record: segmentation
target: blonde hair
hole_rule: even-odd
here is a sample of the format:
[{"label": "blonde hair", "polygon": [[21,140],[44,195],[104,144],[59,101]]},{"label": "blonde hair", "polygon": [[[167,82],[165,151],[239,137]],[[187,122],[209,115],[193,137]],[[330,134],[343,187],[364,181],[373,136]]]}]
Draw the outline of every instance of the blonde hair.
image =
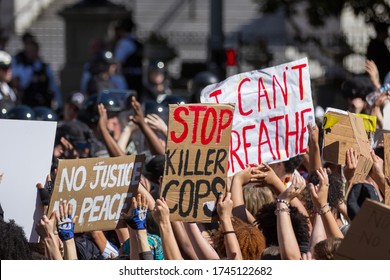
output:
[{"label": "blonde hair", "polygon": [[257,184],[248,184],[244,186],[243,191],[246,209],[254,216],[255,216],[258,211],[263,205],[271,203],[275,200],[273,193],[269,187],[256,185]]}]

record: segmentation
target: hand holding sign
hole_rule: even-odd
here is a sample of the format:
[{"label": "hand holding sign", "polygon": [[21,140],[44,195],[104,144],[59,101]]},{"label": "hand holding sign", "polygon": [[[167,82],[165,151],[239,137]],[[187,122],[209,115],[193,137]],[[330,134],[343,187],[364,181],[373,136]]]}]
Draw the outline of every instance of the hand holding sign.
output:
[{"label": "hand holding sign", "polygon": [[374,150],[371,150],[371,156],[373,160],[373,165],[369,174],[371,178],[375,181],[379,188],[380,192],[379,191],[379,196],[382,201],[381,193],[385,194],[385,177],[384,170],[383,165],[384,167],[384,162],[380,157],[375,154]]},{"label": "hand holding sign", "polygon": [[351,148],[346,151],[346,160],[344,168],[344,175],[347,181],[347,182],[351,181],[355,172],[358,162],[359,155],[357,151],[352,148]]},{"label": "hand holding sign", "polygon": [[52,183],[51,178],[49,173],[46,178],[45,186],[40,182],[37,183],[36,186],[38,190],[42,205],[45,207],[45,206],[49,206],[51,195],[52,187]]},{"label": "hand holding sign", "polygon": [[262,165],[255,165],[253,169],[252,170],[252,177],[251,181],[256,181],[263,180],[263,182],[267,185],[272,187],[276,185],[279,181],[280,183],[280,179],[269,165],[265,164],[260,164]]}]

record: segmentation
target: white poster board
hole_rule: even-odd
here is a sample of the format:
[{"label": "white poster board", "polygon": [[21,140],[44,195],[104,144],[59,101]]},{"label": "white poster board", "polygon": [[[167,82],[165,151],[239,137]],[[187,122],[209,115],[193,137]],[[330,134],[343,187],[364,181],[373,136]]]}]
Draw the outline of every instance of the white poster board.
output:
[{"label": "white poster board", "polygon": [[22,226],[27,238],[31,242],[38,242],[38,236],[35,230],[35,223],[41,218],[43,214],[39,196],[36,188],[36,184],[39,180],[44,183],[47,175],[50,171],[56,128],[57,122],[10,120],[0,120],[0,129],[1,133],[0,142],[0,174],[4,174],[0,185],[0,202],[4,211],[4,220],[8,220],[13,219],[18,225]]},{"label": "white poster board", "polygon": [[245,164],[254,164],[284,161],[296,155],[305,153],[308,141],[308,131],[307,127],[309,123],[314,123],[314,115],[308,62],[307,58],[265,69],[238,74],[230,77],[224,81],[207,87],[201,92],[201,103],[236,103],[234,115],[229,156],[229,176],[230,176],[245,168]]},{"label": "white poster board", "polygon": [[385,106],[383,108],[383,129],[386,130],[390,130],[390,102],[387,102]]}]

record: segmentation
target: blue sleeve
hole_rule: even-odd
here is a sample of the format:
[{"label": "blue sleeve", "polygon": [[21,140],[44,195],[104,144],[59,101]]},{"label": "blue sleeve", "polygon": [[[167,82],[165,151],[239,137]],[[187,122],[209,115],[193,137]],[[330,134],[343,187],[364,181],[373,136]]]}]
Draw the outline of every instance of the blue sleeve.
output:
[{"label": "blue sleeve", "polygon": [[125,39],[121,39],[118,43],[118,45],[115,50],[114,55],[117,60],[121,62],[119,63],[124,63],[127,57],[132,54],[136,51],[136,44],[132,41]]},{"label": "blue sleeve", "polygon": [[48,64],[46,67],[46,73],[48,77],[49,81],[49,89],[53,92],[54,96],[59,108],[61,108],[63,107],[63,103],[61,93],[59,88],[57,84],[52,70],[50,66]]}]

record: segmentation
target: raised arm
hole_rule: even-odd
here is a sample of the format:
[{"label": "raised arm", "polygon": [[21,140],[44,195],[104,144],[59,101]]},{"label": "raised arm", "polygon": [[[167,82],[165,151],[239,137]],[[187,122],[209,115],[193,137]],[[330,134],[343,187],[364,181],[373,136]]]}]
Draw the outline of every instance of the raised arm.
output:
[{"label": "raised arm", "polygon": [[229,260],[243,260],[242,255],[235,231],[234,230],[231,219],[232,217],[233,202],[231,199],[231,194],[229,191],[226,195],[224,200],[222,192],[219,196],[217,207],[217,211],[219,216],[221,229],[224,236],[224,242],[226,250],[226,255]]},{"label": "raised arm", "polygon": [[309,164],[310,168],[309,172],[317,170],[322,167],[322,163],[320,153],[320,149],[318,140],[319,138],[319,130],[318,125],[314,124],[315,125],[309,124],[308,128],[309,130]]},{"label": "raised arm", "polygon": [[142,112],[141,104],[137,101],[135,97],[133,96],[131,101],[131,105],[134,111],[134,115],[130,117],[133,122],[137,124],[145,136],[149,144],[149,147],[152,154],[160,154],[164,156],[165,152],[164,148],[160,142],[158,137],[147,123],[146,123],[143,111]]},{"label": "raised arm", "polygon": [[161,132],[166,138],[168,134],[168,130],[167,125],[164,121],[164,120],[159,117],[158,115],[154,114],[150,114],[148,115],[147,115],[145,120],[150,127],[155,131],[157,132]]},{"label": "raised arm", "polygon": [[197,260],[198,258],[190,239],[184,226],[183,222],[179,221],[174,221],[176,222],[171,222],[171,224],[174,234],[175,238],[177,242],[182,255],[184,259],[193,260]]},{"label": "raised arm", "polygon": [[199,259],[204,260],[215,260],[220,259],[217,253],[207,240],[202,234],[197,224],[195,223],[184,223],[184,226],[187,232],[192,244],[195,251]]},{"label": "raised arm", "polygon": [[114,138],[111,136],[109,131],[107,127],[107,113],[105,108],[103,104],[99,104],[98,107],[99,115],[99,119],[98,126],[103,138],[103,140],[111,157],[122,156],[126,155],[124,151],[122,151],[122,150],[116,142]]},{"label": "raised arm", "polygon": [[[147,235],[146,224],[146,219],[148,207],[148,202],[146,197],[141,194],[138,194],[136,199],[134,196],[132,199],[132,206],[130,210],[130,215],[122,214],[126,222],[130,228],[129,230],[135,232],[135,237],[137,241],[137,248],[139,259],[144,260],[152,260],[153,258],[148,241]],[[131,251],[136,248],[130,248]],[[134,238],[134,235],[131,236]]]},{"label": "raised arm", "polygon": [[[274,171],[269,165],[265,164],[261,165],[263,166],[259,165],[255,166],[252,170],[252,172],[254,176],[260,176],[265,173],[266,175],[263,182],[273,190],[274,194],[279,195],[286,189],[286,187],[279,177],[278,177]],[[291,201],[291,205],[297,208],[303,214],[308,217],[309,215],[306,209],[299,199],[294,197]],[[253,179],[251,179],[251,181],[256,180],[256,177]],[[311,228],[311,224],[309,222],[309,228]]]},{"label": "raised arm", "polygon": [[[252,177],[251,168],[248,164],[245,169],[237,173],[233,177],[231,187],[231,195],[233,203],[234,208],[233,209],[233,216],[237,217],[248,223],[252,223],[256,220],[250,212],[246,210],[245,202],[243,196],[243,186],[250,182]],[[266,175],[258,175],[264,177]]]},{"label": "raised arm", "polygon": [[344,237],[338,226],[336,221],[331,211],[331,209],[327,201],[329,185],[328,176],[327,172],[323,167],[316,171],[319,178],[319,185],[315,186],[313,184],[309,184],[311,196],[314,205],[317,210],[317,212],[321,217],[328,239],[330,237],[337,237],[342,238]]},{"label": "raised arm", "polygon": [[293,174],[291,186],[285,189],[278,197],[277,201],[277,206],[275,212],[277,219],[277,233],[280,253],[283,260],[299,260],[301,256],[298,244],[292,225],[289,206],[291,201],[304,189],[306,185],[303,177],[297,174]]},{"label": "raised arm", "polygon": [[60,214],[59,218],[57,215],[57,225],[58,235],[64,245],[64,259],[69,260],[77,260],[77,255],[75,242],[74,237],[74,229],[75,221],[78,219],[76,215],[72,220],[72,204],[67,204],[66,200],[61,202],[59,206]]},{"label": "raised arm", "polygon": [[162,242],[165,259],[170,260],[183,260],[180,250],[176,241],[170,221],[169,216],[169,209],[166,203],[164,198],[160,198],[162,199],[157,199],[155,208],[153,212],[153,216],[154,220],[158,223]]},{"label": "raised arm", "polygon": [[38,223],[35,228],[38,234],[43,242],[45,246],[45,254],[49,259],[54,260],[63,260],[59,247],[59,241],[57,237],[54,233],[54,229],[56,220],[56,215],[57,215],[55,211],[53,211],[49,219],[45,214]]},{"label": "raised arm", "polygon": [[377,90],[379,90],[381,85],[380,83],[379,72],[377,67],[374,61],[370,60],[367,60],[365,64],[365,70],[369,75],[371,81],[374,86]]}]

